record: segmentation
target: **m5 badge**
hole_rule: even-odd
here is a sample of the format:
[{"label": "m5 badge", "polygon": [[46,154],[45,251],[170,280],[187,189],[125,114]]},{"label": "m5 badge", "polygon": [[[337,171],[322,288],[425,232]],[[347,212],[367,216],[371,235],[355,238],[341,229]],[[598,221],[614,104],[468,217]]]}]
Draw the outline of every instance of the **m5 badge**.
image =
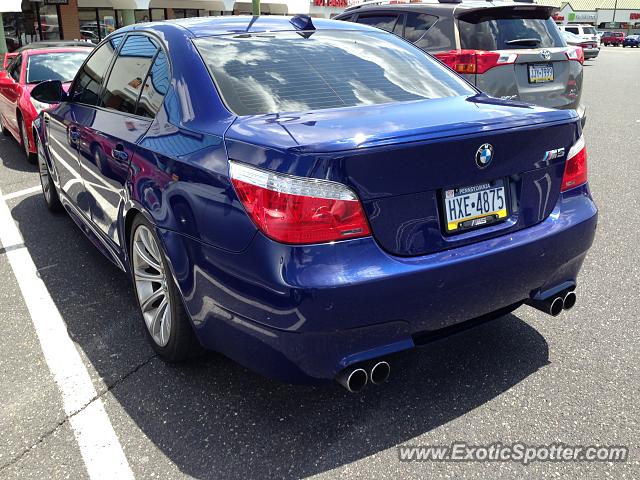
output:
[{"label": "m5 badge", "polygon": [[563,157],[565,154],[565,148],[561,148],[557,149],[546,151],[542,161],[549,161],[554,159]]}]

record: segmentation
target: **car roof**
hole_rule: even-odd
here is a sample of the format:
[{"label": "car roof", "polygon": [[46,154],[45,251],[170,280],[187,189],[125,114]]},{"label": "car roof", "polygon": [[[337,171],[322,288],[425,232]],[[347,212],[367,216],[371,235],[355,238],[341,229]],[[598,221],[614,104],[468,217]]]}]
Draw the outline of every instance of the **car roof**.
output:
[{"label": "car roof", "polygon": [[24,52],[27,56],[31,56],[43,54],[59,53],[82,52],[90,52],[94,49],[90,47],[51,47],[47,48],[37,48],[25,50]]},{"label": "car roof", "polygon": [[[159,32],[171,26],[187,32],[193,38],[228,34],[251,33],[259,33],[273,31],[295,31],[299,30],[289,21],[295,17],[289,16],[272,16],[230,16],[189,18],[137,24],[119,29],[117,32],[147,30]],[[334,20],[319,18],[311,18],[315,30],[363,30],[381,32],[377,28]]]},{"label": "car roof", "polygon": [[73,41],[63,41],[37,41],[20,47],[15,50],[15,52],[21,52],[27,50],[35,49],[54,48],[70,47],[75,46],[82,47],[95,48],[95,44],[89,42]]}]

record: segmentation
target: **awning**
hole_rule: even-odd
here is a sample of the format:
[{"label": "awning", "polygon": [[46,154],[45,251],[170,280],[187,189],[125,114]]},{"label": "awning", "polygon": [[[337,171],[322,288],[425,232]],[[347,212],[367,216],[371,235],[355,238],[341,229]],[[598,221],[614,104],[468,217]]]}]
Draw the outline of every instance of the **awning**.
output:
[{"label": "awning", "polygon": [[0,0],[0,13],[7,12],[21,12],[22,10],[21,6],[22,0]]}]

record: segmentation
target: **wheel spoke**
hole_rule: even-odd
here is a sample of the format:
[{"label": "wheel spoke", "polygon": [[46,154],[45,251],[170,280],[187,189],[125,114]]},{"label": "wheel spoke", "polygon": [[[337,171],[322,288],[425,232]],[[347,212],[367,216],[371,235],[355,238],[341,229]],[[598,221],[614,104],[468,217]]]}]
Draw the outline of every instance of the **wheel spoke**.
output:
[{"label": "wheel spoke", "polygon": [[159,262],[158,254],[156,248],[154,239],[152,238],[150,233],[147,229],[143,229],[140,234],[140,238],[145,248],[150,255],[155,259],[158,264]]},{"label": "wheel spoke", "polygon": [[154,313],[151,321],[148,328],[152,336],[156,337],[159,332],[160,336],[159,339],[162,345],[164,343],[162,339],[162,334],[159,330],[161,329],[161,324],[163,316],[163,312],[165,311],[168,304],[166,296]]},{"label": "wheel spoke", "polygon": [[[168,342],[170,334],[170,319],[169,310],[167,302],[164,302],[163,308],[162,319],[162,323],[160,327],[160,339],[162,344],[166,344]],[[160,306],[159,309],[160,311]]]},{"label": "wheel spoke", "polygon": [[162,267],[146,250],[146,246],[144,249],[140,242],[135,242],[134,247],[139,257],[149,266],[153,268],[159,272],[162,272]]},{"label": "wheel spoke", "polygon": [[161,273],[148,273],[143,270],[137,269],[134,273],[136,281],[160,282],[164,281],[164,275]]},{"label": "wheel spoke", "polygon": [[166,297],[163,288],[157,288],[159,289],[150,294],[147,298],[142,301],[140,306],[144,314],[149,311],[154,302],[162,297]]}]

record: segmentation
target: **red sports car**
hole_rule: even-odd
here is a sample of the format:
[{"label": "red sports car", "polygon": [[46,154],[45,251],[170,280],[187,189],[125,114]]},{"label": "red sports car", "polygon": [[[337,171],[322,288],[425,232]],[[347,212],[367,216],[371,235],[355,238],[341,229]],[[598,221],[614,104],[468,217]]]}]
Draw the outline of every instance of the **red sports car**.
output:
[{"label": "red sports car", "polygon": [[32,123],[41,111],[53,106],[41,103],[32,98],[30,94],[35,85],[44,80],[59,80],[63,82],[63,88],[67,88],[88,55],[94,48],[76,47],[31,49],[20,52],[12,59],[6,70],[0,72],[0,128],[5,135],[11,134],[23,147],[28,160],[35,164],[36,158],[36,148],[34,144],[32,133]]}]

